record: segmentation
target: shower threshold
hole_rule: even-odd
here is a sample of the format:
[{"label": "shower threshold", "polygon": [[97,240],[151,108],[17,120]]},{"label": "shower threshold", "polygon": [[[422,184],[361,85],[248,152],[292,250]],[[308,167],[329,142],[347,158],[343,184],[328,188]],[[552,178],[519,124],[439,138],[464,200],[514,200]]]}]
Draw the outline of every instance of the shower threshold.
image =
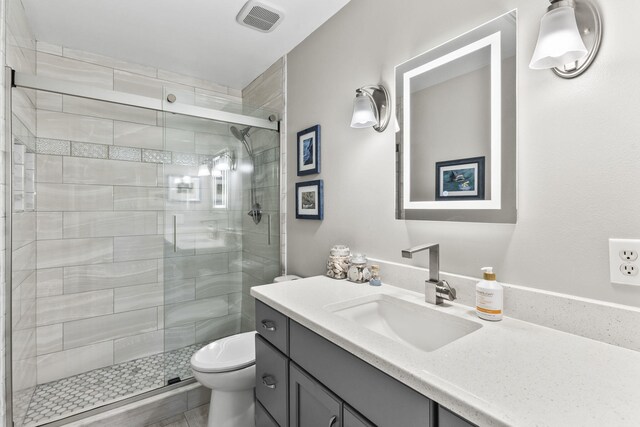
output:
[{"label": "shower threshold", "polygon": [[48,383],[36,386],[23,419],[16,420],[16,427],[30,427],[42,425],[75,415],[165,386],[169,380],[179,377],[182,380],[192,377],[189,358],[204,344],[195,344],[186,347],[94,370]]}]

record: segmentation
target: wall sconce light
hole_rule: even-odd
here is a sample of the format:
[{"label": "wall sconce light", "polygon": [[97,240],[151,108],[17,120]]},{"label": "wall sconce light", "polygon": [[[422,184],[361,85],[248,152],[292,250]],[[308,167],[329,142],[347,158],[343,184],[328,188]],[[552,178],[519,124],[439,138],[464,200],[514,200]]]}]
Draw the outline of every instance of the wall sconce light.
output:
[{"label": "wall sconce light", "polygon": [[601,16],[594,4],[589,0],[550,0],[550,5],[541,20],[539,34],[536,47],[530,63],[530,69],[551,69],[558,76],[564,78],[573,78],[583,73],[592,63],[599,49],[602,36],[602,27]]},{"label": "wall sconce light", "polygon": [[386,128],[390,120],[391,112],[390,96],[386,88],[381,85],[371,85],[362,87],[356,90],[356,95],[353,105],[353,111],[351,123],[351,128],[363,128],[372,127],[378,132],[383,132]]},{"label": "wall sconce light", "polygon": [[218,177],[222,176],[222,171],[235,170],[237,165],[236,164],[235,159],[230,153],[224,153],[213,158],[207,158],[203,160],[199,167],[198,172],[198,176],[211,176]]}]

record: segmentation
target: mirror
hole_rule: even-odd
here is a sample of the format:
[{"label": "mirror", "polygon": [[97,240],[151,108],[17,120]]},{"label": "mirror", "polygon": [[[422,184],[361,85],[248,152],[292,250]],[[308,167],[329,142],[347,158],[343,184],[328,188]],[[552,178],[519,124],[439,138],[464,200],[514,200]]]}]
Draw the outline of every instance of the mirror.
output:
[{"label": "mirror", "polygon": [[515,223],[517,218],[516,193],[516,32],[517,12],[514,10],[401,64],[396,67],[396,109],[400,130],[397,134],[397,211],[397,219],[482,222]]}]

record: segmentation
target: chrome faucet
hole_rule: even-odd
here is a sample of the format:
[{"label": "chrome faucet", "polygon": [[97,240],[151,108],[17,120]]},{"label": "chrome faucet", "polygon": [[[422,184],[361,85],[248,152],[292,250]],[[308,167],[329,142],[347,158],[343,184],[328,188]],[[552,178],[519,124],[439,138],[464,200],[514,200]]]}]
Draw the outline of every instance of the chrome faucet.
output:
[{"label": "chrome faucet", "polygon": [[450,286],[446,280],[440,280],[439,275],[439,244],[425,244],[402,250],[402,257],[411,259],[414,253],[426,250],[429,250],[429,279],[425,281],[425,301],[432,304],[441,304],[445,299],[452,301],[456,299],[456,290]]}]

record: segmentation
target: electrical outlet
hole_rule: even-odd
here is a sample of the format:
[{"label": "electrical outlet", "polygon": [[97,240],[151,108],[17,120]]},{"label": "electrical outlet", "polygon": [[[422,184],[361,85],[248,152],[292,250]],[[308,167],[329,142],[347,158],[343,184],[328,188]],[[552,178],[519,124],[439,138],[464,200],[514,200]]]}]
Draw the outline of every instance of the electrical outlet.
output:
[{"label": "electrical outlet", "polygon": [[636,250],[630,249],[622,249],[619,253],[620,258],[625,261],[636,261],[638,258],[638,253]]},{"label": "electrical outlet", "polygon": [[610,283],[620,284],[635,285],[640,286],[640,262],[637,255],[640,253],[640,240],[634,239],[609,239]]},{"label": "electrical outlet", "polygon": [[624,263],[620,266],[620,270],[623,275],[628,276],[634,276],[638,274],[638,267],[633,263]]}]

